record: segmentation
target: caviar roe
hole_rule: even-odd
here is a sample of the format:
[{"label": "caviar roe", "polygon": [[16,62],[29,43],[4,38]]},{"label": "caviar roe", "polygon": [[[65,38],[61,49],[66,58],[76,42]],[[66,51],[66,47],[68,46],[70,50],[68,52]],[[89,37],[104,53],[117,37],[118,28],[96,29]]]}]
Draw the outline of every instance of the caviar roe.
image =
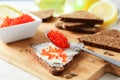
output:
[{"label": "caviar roe", "polygon": [[[41,55],[46,56],[48,56],[48,59],[51,60],[55,58],[56,59],[62,58],[62,62],[66,62],[67,60],[67,55],[65,54],[63,49],[62,48],[58,48],[54,47],[54,48],[50,46],[49,47],[46,51],[46,49],[43,49]],[[54,53],[56,54],[53,54]]]},{"label": "caviar roe", "polygon": [[47,35],[50,40],[57,46],[61,47],[62,48],[69,48],[70,46],[67,38],[61,33],[57,31],[51,30]]},{"label": "caviar roe", "polygon": [[22,15],[16,18],[14,18],[6,17],[1,25],[1,28],[10,26],[20,24],[34,21],[34,19],[30,16],[27,14],[22,14]]}]

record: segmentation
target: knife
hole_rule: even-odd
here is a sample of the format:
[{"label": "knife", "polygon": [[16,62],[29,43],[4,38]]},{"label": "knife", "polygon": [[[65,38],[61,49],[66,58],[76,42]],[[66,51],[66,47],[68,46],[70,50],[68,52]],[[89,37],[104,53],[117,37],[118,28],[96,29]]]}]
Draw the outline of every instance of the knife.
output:
[{"label": "knife", "polygon": [[93,55],[102,59],[110,63],[119,67],[120,67],[120,61],[110,58],[98,53],[92,51],[85,48],[84,48],[82,43],[72,42],[74,43],[70,43],[70,48],[74,50],[81,50]]}]

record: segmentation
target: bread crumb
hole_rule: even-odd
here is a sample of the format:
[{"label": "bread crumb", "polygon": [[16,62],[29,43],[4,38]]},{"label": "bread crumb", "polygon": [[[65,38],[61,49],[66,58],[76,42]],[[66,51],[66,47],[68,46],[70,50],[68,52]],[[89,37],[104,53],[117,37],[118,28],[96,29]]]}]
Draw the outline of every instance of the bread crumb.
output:
[{"label": "bread crumb", "polygon": [[71,79],[73,77],[78,75],[76,74],[72,72],[73,73],[68,73],[62,76],[67,79]]},{"label": "bread crumb", "polygon": [[69,73],[73,76],[77,76],[78,75],[73,72]]},{"label": "bread crumb", "polygon": [[94,62],[96,61],[90,58],[88,58],[88,61],[93,62]]},{"label": "bread crumb", "polygon": [[115,56],[113,54],[107,51],[105,51],[104,54],[110,56]]},{"label": "bread crumb", "polygon": [[24,50],[19,49],[19,52],[22,52]]},{"label": "bread crumb", "polygon": [[27,51],[29,50],[25,49],[26,52],[29,52]]},{"label": "bread crumb", "polygon": [[18,48],[16,49],[20,52],[24,51],[20,48]]},{"label": "bread crumb", "polygon": [[71,79],[73,76],[70,74],[66,74],[65,73],[64,78],[69,79]]}]

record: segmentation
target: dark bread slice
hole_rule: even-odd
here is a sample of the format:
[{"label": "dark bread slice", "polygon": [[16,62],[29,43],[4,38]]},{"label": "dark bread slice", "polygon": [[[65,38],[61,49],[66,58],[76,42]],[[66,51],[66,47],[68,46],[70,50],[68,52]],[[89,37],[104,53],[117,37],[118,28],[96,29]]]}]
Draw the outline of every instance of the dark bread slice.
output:
[{"label": "dark bread slice", "polygon": [[94,25],[84,23],[78,22],[73,22],[75,23],[67,22],[59,21],[54,25],[57,27],[61,27],[62,26],[64,28],[68,28],[66,27],[70,28],[75,27],[84,28],[87,27],[85,28],[94,27]]},{"label": "dark bread slice", "polygon": [[62,29],[73,31],[75,31],[85,33],[93,33],[97,32],[97,31],[96,27],[92,26],[93,25],[88,25],[84,23],[75,23],[65,22],[59,21],[61,22],[57,22],[55,25],[57,28]]},{"label": "dark bread slice", "polygon": [[41,64],[41,66],[45,68],[47,70],[53,75],[59,75],[63,72],[61,71],[64,71],[64,67],[53,67],[48,64],[36,55],[36,53],[32,47],[31,46],[31,45],[27,48],[30,53],[32,53],[36,60],[37,61]]},{"label": "dark bread slice", "polygon": [[94,27],[90,27],[92,28],[83,28],[78,30],[74,30],[72,31],[76,31],[81,33],[92,34],[97,32],[97,29]]},{"label": "dark bread slice", "polygon": [[86,11],[78,11],[73,13],[72,13],[59,16],[60,19],[61,17],[61,21],[68,22],[81,22],[94,25],[97,24],[103,24],[103,18],[102,20],[99,16],[98,18],[97,16]]},{"label": "dark bread slice", "polygon": [[44,21],[46,21],[50,20],[53,16],[54,10],[50,9],[51,10],[46,10],[34,12],[30,12],[33,14],[39,17]]},{"label": "dark bread slice", "polygon": [[99,32],[95,34],[82,36],[79,40],[83,42],[84,42],[84,44],[91,46],[100,48],[114,51],[119,52],[120,52],[120,32],[117,30],[105,30],[100,32]]},{"label": "dark bread slice", "polygon": [[[63,73],[61,72],[63,72],[74,62],[72,62],[75,56],[74,56],[72,60],[65,65],[61,67],[55,67],[51,66],[41,58],[36,55],[36,52],[32,46],[31,44],[28,48],[27,48],[30,53],[32,53],[35,58],[41,65],[43,67],[47,70],[53,75],[57,76],[61,74]],[[38,44],[33,44],[36,45],[40,45]],[[81,50],[81,52],[82,52],[82,51]],[[80,53],[80,52],[79,51],[79,53]],[[78,55],[78,54],[77,53],[77,55]]]}]

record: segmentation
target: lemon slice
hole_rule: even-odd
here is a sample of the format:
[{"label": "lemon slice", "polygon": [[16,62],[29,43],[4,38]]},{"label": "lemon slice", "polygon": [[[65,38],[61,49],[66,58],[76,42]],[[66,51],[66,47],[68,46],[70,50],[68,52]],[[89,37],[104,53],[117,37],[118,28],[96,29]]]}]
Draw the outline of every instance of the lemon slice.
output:
[{"label": "lemon slice", "polygon": [[21,15],[23,13],[10,6],[5,4],[0,4],[0,19],[3,19],[7,17],[8,16],[11,18],[17,17]]},{"label": "lemon slice", "polygon": [[118,14],[117,9],[114,4],[110,3],[111,2],[100,1],[95,3],[91,6],[90,7],[88,10],[90,12],[102,18],[103,20],[104,18],[104,24],[101,26],[106,27],[112,24],[117,20]]}]

